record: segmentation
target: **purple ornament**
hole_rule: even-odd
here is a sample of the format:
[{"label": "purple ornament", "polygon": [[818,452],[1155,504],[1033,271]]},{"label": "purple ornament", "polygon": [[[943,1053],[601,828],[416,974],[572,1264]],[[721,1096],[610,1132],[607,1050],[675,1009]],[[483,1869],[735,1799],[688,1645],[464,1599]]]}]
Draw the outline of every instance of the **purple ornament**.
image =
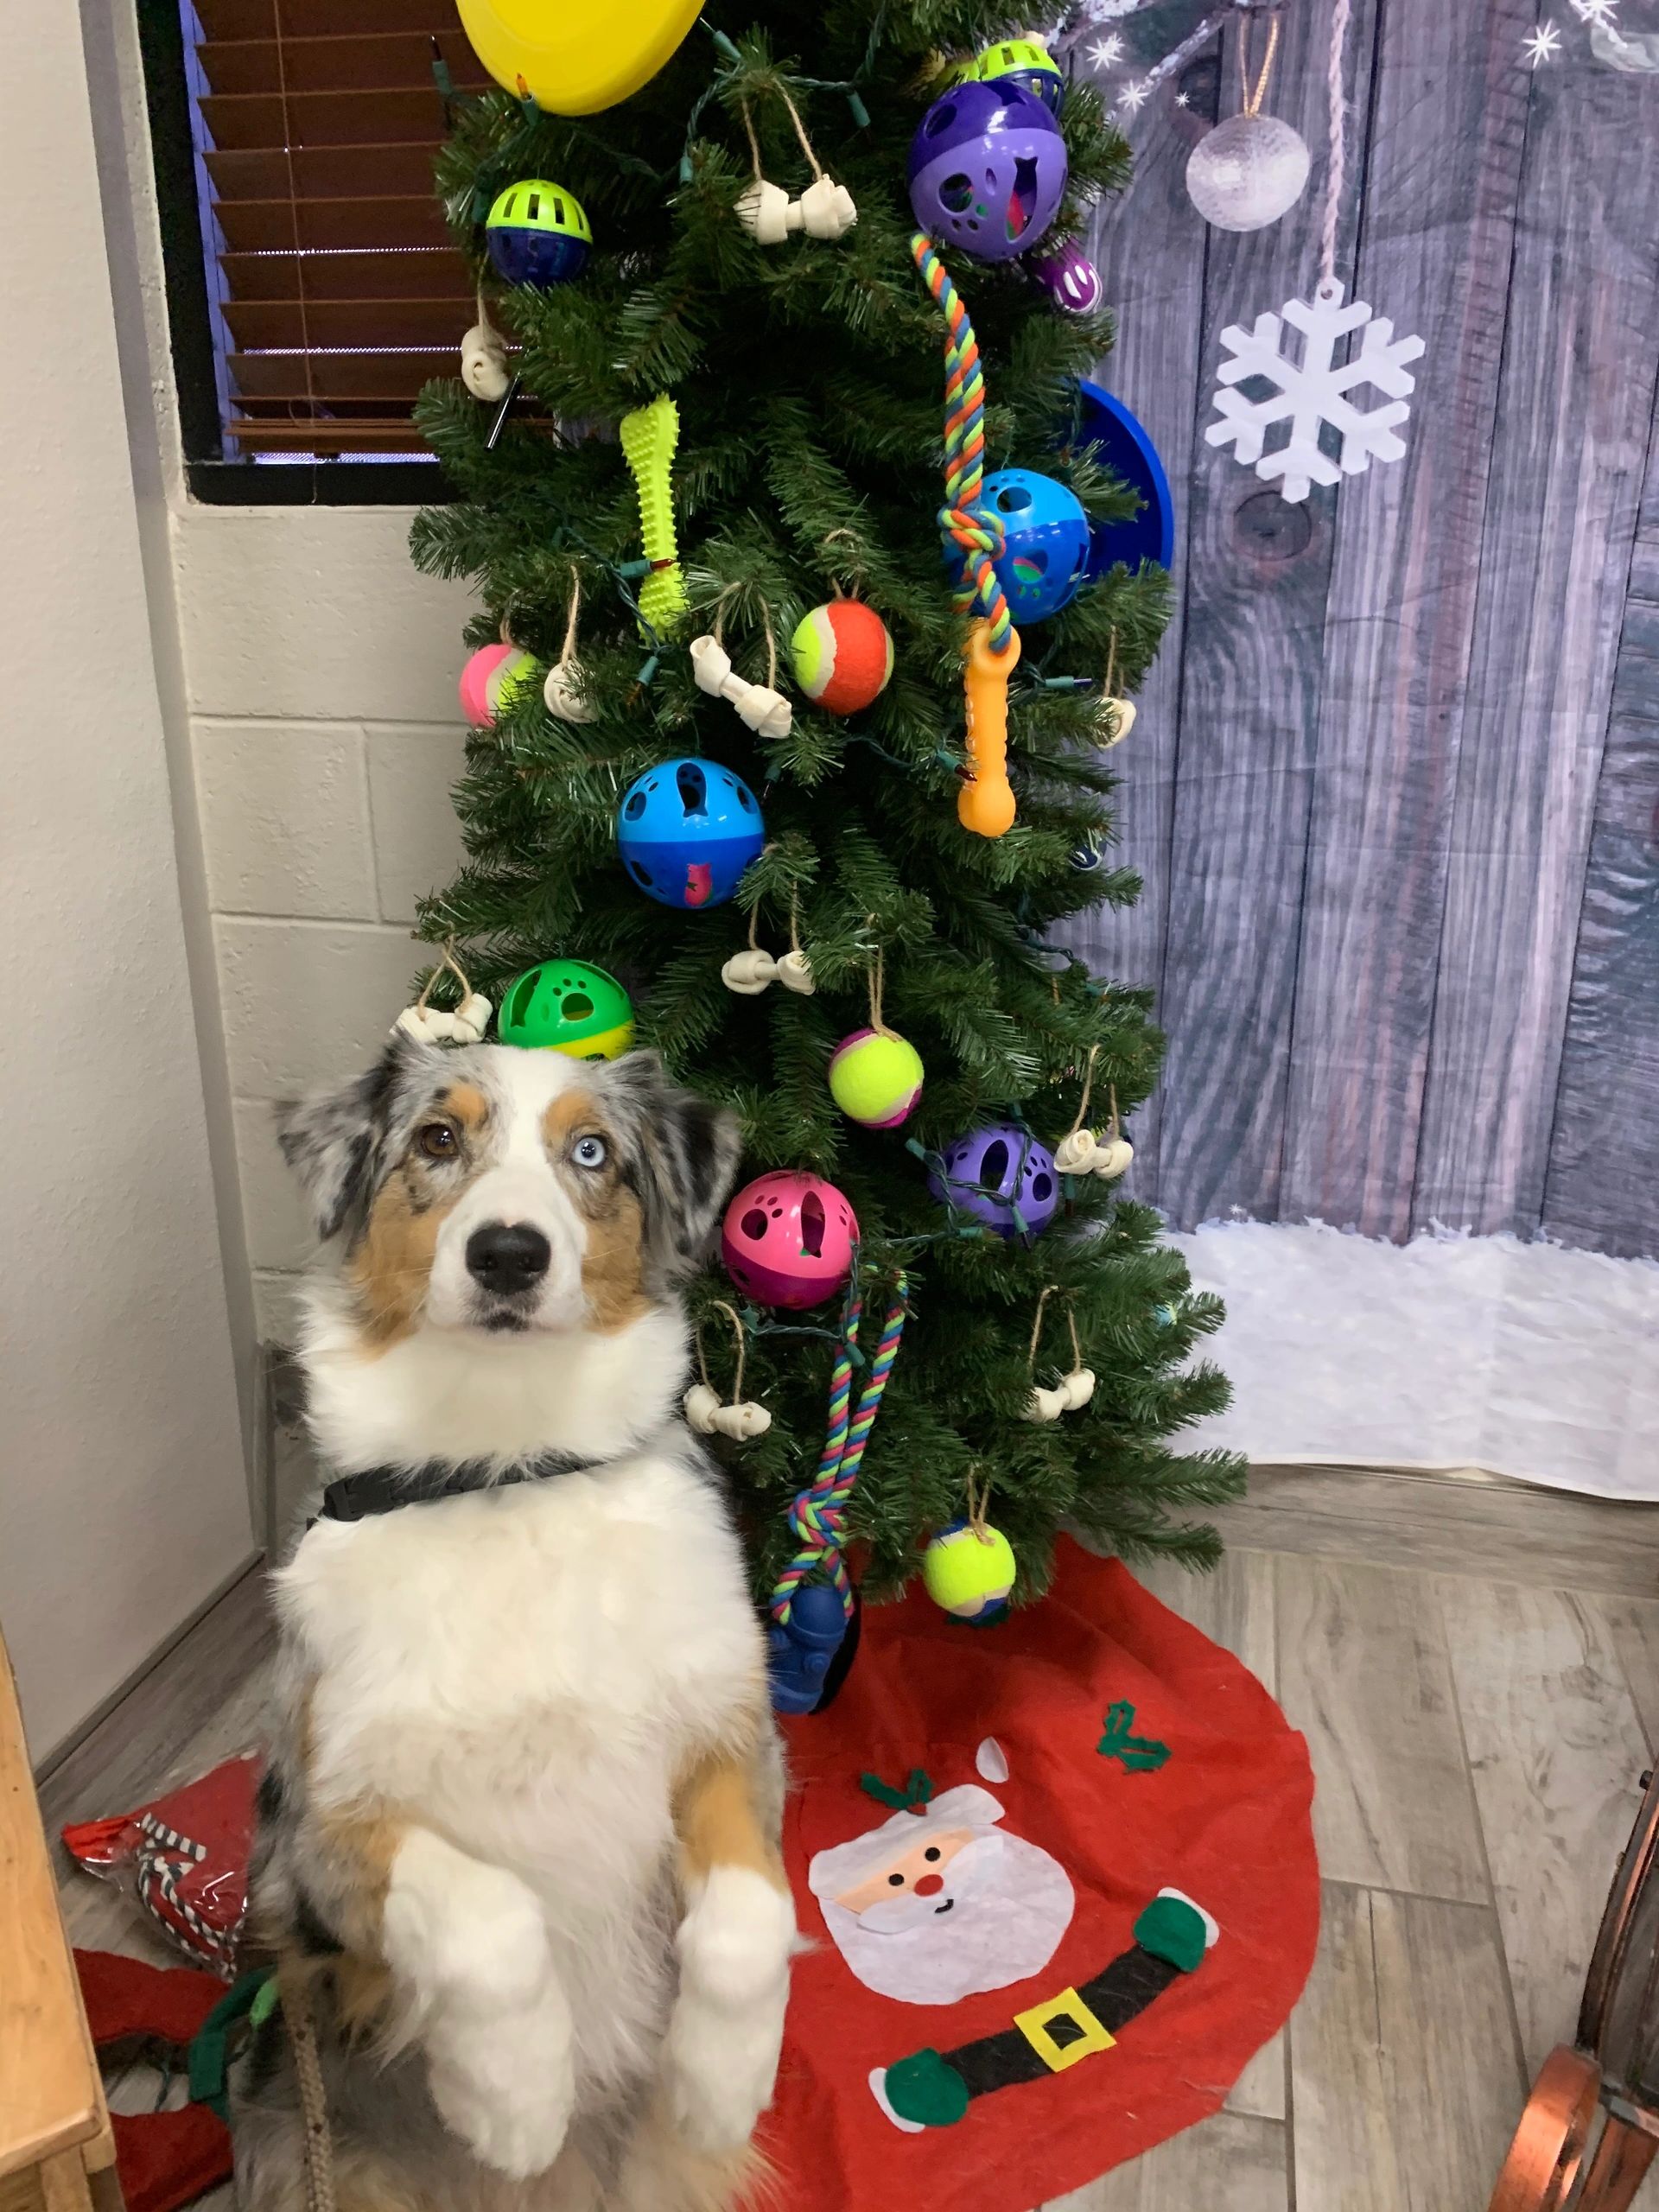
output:
[{"label": "purple ornament", "polygon": [[930,1187],[936,1199],[976,1218],[1001,1236],[1033,1237],[1050,1224],[1058,1203],[1059,1180],[1052,1154],[1043,1144],[1014,1123],[989,1124],[954,1141],[942,1154],[944,1174],[936,1168],[930,1175]]},{"label": "purple ornament", "polygon": [[1103,284],[1098,271],[1076,240],[1070,240],[1050,251],[1035,252],[1028,256],[1026,264],[1032,275],[1046,290],[1054,306],[1065,311],[1079,315],[1095,312],[1103,300]]},{"label": "purple ornament", "polygon": [[1005,81],[961,83],[928,107],[912,141],[906,170],[912,209],[919,226],[937,238],[947,239],[979,260],[996,262],[1011,259],[1035,245],[1053,221],[1065,191],[1068,157],[1058,126],[1041,100],[1016,85]]}]

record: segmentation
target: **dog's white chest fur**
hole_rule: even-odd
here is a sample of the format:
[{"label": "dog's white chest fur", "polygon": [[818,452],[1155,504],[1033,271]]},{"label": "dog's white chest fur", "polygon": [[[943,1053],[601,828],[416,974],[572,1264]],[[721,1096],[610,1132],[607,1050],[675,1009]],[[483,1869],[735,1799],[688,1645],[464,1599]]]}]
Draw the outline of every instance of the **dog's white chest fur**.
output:
[{"label": "dog's white chest fur", "polygon": [[515,1872],[561,1907],[603,1910],[647,1878],[671,1840],[671,1794],[677,1770],[755,1692],[762,1663],[760,1637],[735,1542],[715,1502],[690,1470],[667,1458],[645,1457],[603,1470],[411,1507],[356,1524],[317,1523],[280,1580],[282,1604],[316,1678],[311,1705],[312,1780],[321,1804],[374,1797],[435,1828],[464,1850]]}]

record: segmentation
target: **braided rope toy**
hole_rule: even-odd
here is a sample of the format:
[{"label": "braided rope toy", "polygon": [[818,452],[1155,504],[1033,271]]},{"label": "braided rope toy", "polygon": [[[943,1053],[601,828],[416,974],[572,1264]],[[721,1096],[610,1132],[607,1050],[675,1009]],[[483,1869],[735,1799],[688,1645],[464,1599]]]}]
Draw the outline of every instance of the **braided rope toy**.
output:
[{"label": "braided rope toy", "polygon": [[942,537],[962,551],[962,571],[956,598],[959,613],[977,605],[988,625],[988,642],[994,652],[1004,653],[1014,640],[1010,612],[993,564],[1004,550],[1004,532],[1000,518],[982,504],[984,382],[976,334],[966,308],[928,234],[918,231],[911,237],[911,249],[922,278],[946,318],[944,405],[945,504],[938,516]]},{"label": "braided rope toy", "polygon": [[851,1618],[854,1600],[841,1549],[846,1510],[903,1332],[908,1309],[907,1277],[899,1273],[868,1377],[855,1409],[851,1407],[853,1357],[862,1313],[862,1300],[855,1279],[843,1315],[841,1339],[831,1373],[826,1440],[812,1484],[796,1497],[788,1520],[801,1546],[780,1574],[770,1601],[771,1618],[783,1625],[790,1622],[795,1592],[811,1573],[821,1572],[838,1592],[845,1616]]}]

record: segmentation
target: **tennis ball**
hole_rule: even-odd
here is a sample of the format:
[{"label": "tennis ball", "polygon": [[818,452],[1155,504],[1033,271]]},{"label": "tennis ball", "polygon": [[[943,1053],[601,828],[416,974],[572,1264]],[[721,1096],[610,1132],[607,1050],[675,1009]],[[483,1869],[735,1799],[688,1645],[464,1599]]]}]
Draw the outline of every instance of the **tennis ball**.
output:
[{"label": "tennis ball", "polygon": [[871,704],[887,685],[893,668],[893,640],[880,616],[861,601],[842,600],[822,605],[805,616],[792,634],[789,649],[791,668],[798,688],[810,700],[835,715],[851,715]]},{"label": "tennis ball", "polygon": [[964,1521],[957,1521],[936,1535],[926,1547],[923,1560],[923,1580],[928,1594],[942,1609],[959,1618],[971,1618],[1005,1599],[1013,1587],[1016,1571],[1014,1554],[1007,1537],[990,1527],[978,1531]]},{"label": "tennis ball", "polygon": [[830,1062],[829,1082],[834,1101],[849,1118],[868,1128],[894,1128],[906,1118],[919,1098],[924,1079],[924,1064],[915,1049],[901,1037],[866,1028],[843,1038]]}]

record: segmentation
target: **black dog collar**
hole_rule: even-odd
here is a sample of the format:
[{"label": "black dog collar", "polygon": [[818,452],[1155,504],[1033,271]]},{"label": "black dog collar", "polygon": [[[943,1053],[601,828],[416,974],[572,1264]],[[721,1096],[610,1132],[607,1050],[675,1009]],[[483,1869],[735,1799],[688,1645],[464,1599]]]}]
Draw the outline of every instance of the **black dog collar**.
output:
[{"label": "black dog collar", "polygon": [[463,1494],[548,1479],[569,1472],[588,1471],[608,1462],[548,1452],[503,1469],[491,1461],[435,1461],[411,1465],[382,1465],[340,1478],[327,1485],[318,1517],[351,1522],[389,1513],[408,1506],[436,1502]]}]

